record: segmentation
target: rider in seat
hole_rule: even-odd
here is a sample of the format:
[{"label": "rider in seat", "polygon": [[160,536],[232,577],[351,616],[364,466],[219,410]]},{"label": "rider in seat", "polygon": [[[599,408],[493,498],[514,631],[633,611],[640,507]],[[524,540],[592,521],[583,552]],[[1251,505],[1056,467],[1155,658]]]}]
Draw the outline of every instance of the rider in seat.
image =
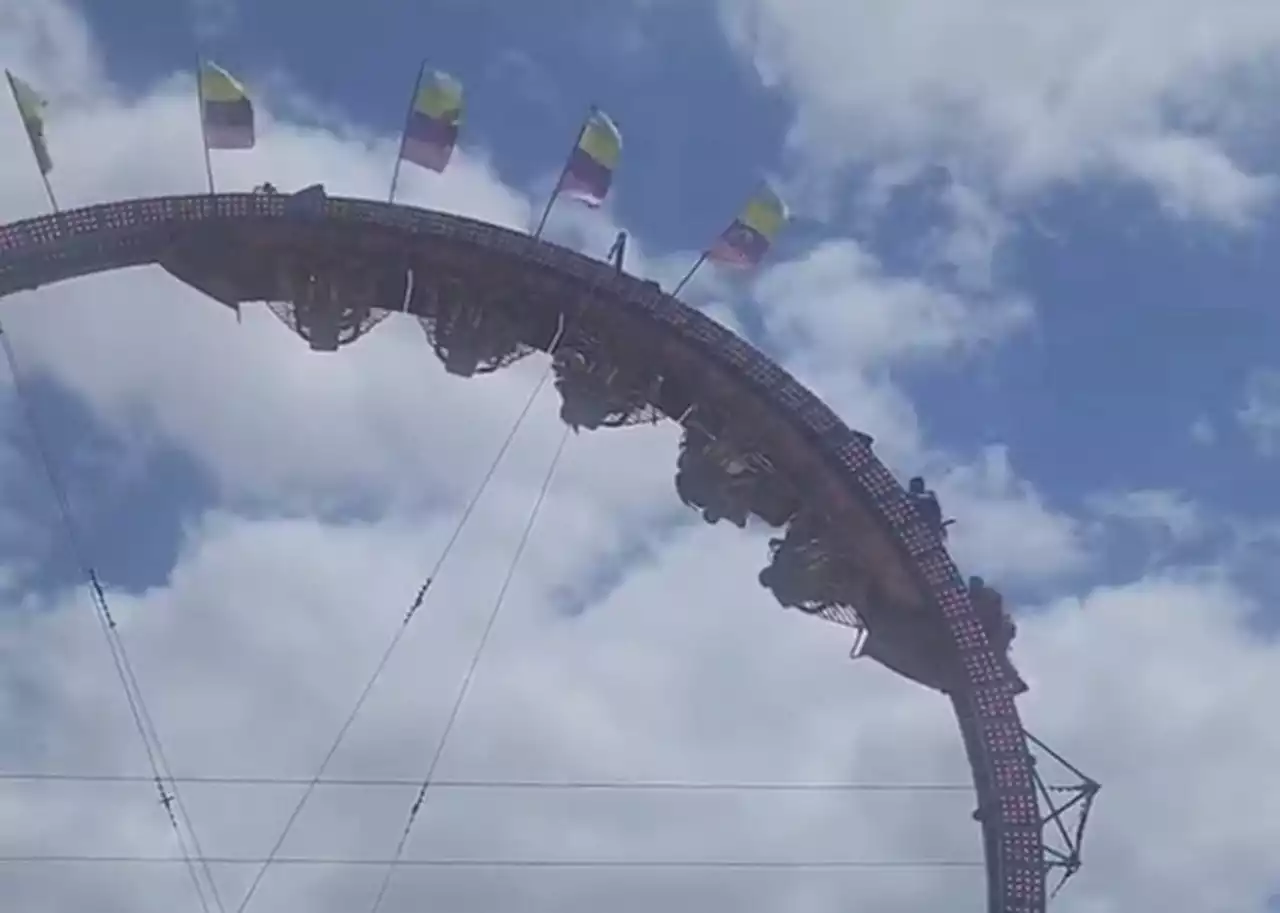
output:
[{"label": "rider in seat", "polygon": [[587,357],[581,352],[571,349],[558,350],[553,360],[558,376],[555,385],[562,395],[561,420],[572,427],[593,430],[600,427],[613,408],[610,398],[608,384],[595,377]]},{"label": "rider in seat", "polygon": [[946,539],[946,529],[956,521],[949,519],[944,519],[941,507],[935,492],[925,487],[924,477],[914,477],[909,480],[908,494],[915,502],[925,520],[942,538]]},{"label": "rider in seat", "polygon": [[1017,625],[1003,606],[1003,598],[999,591],[986,585],[984,579],[979,576],[970,576],[968,583],[969,592],[980,622],[995,647],[1015,685],[1015,694],[1025,693],[1029,688],[1013,666],[1008,654],[1017,632]]},{"label": "rider in seat", "polygon": [[435,332],[435,348],[444,365],[447,372],[456,376],[469,377],[476,372],[482,359],[483,331],[479,314],[456,304],[436,317]]},{"label": "rider in seat", "polygon": [[685,429],[677,464],[676,487],[684,503],[700,511],[705,521],[711,525],[724,518],[740,528],[746,528],[751,512],[751,497],[755,482],[754,476],[745,460],[737,456],[732,446],[722,441],[717,441],[701,428],[690,426]]},{"label": "rider in seat", "polygon": [[731,446],[723,442],[711,442],[704,452],[704,458],[713,469],[713,474],[709,480],[714,487],[713,502],[707,505],[706,517],[711,523],[721,518],[727,519],[740,528],[745,528],[751,512],[750,497],[755,480],[746,461],[736,455]]},{"label": "rider in seat", "polygon": [[771,590],[783,607],[796,608],[810,612],[818,612],[832,601],[827,596],[826,566],[831,560],[822,541],[802,518],[798,518],[788,529],[784,537],[769,540],[772,557],[769,565],[761,571],[758,578],[761,585]]}]

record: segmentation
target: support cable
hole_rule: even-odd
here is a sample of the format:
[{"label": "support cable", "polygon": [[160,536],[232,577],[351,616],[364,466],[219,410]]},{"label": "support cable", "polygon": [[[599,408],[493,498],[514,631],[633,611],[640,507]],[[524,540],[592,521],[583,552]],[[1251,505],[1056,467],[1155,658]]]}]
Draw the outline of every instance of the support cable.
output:
[{"label": "support cable", "polygon": [[393,862],[388,865],[372,906],[370,913],[378,913],[384,900],[398,865],[402,858],[413,827],[425,802],[436,771],[467,695],[484,651],[502,608],[551,486],[553,479],[569,438],[570,429],[566,426],[550,463],[502,582],[482,634],[463,679],[417,795],[412,805],[393,857]]},{"label": "support cable", "polygon": [[[45,473],[57,510],[67,546],[84,579],[136,729],[141,739],[159,797],[175,835],[203,913],[209,913],[209,899],[201,882],[201,872],[208,883],[208,891],[219,911],[224,911],[222,901],[189,813],[170,769],[158,730],[151,715],[99,577],[79,534],[65,485],[31,402],[9,334],[0,325],[0,340],[13,382],[15,394],[32,442]],[[184,823],[190,839],[190,848],[183,830]]]},{"label": "support cable", "polygon": [[[985,867],[984,861],[957,859],[888,859],[884,860],[834,859],[659,859],[434,858],[389,859],[334,857],[278,857],[272,862],[280,865],[303,866],[484,869],[668,869],[758,870],[949,869],[972,869]],[[182,863],[181,857],[136,855],[46,854],[42,855],[0,855],[0,865],[19,864],[112,864],[159,865]],[[204,858],[202,862],[219,865],[257,865],[263,860],[253,857],[218,856]]]},{"label": "support cable", "polygon": [[[235,913],[243,913],[260,885],[272,860],[276,857],[307,803],[346,737],[412,622],[479,501],[529,413],[539,393],[553,375],[553,363],[548,363],[477,489],[464,509],[450,537],[435,564],[423,582],[401,623],[326,754],[315,776],[307,785],[287,820],[284,828],[251,883]],[[553,358],[566,333],[566,321],[562,315],[556,332],[548,347],[548,354]],[[593,280],[588,287],[586,308],[593,302],[598,280]]]},{"label": "support cable", "polygon": [[252,881],[235,913],[243,913],[259,887],[267,871],[294,827],[306,804],[323,779],[324,775],[384,672],[449,556],[533,406],[538,395],[551,375],[549,371],[544,373],[533,389],[484,475],[459,517],[449,537],[373,671],[322,760],[315,775],[307,781],[305,789],[287,819],[284,827]]},{"label": "support cable", "polygon": [[[821,781],[770,782],[765,781],[607,780],[434,779],[432,785],[435,790],[599,791],[774,792],[943,792],[973,793],[972,783],[892,783]],[[72,782],[128,784],[149,783],[153,779],[143,775],[0,771],[0,782]],[[307,777],[236,776],[173,776],[172,781],[180,783],[239,787],[286,786],[305,786],[313,781]],[[400,788],[420,785],[421,779],[379,777],[320,778],[316,786],[355,788]],[[1076,792],[1079,787],[1048,785],[1049,792]]]}]

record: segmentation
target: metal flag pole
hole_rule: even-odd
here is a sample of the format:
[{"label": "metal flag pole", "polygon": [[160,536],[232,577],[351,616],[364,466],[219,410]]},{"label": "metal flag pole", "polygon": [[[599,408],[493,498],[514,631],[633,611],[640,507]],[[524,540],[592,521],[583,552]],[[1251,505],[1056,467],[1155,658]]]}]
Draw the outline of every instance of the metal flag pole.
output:
[{"label": "metal flag pole", "polygon": [[391,180],[388,202],[394,202],[396,192],[403,159],[404,148],[407,138],[407,133],[411,123],[415,104],[420,91],[426,68],[426,60],[424,59],[419,69],[413,91],[411,95],[407,109],[401,138],[401,142],[398,150]]},{"label": "metal flag pole", "polygon": [[560,193],[563,182],[571,163],[573,154],[577,149],[582,140],[592,115],[597,111],[597,105],[591,105],[572,146],[569,155],[565,158],[562,169],[533,234],[534,239],[539,239],[545,226],[551,211]]},{"label": "metal flag pole", "polygon": [[671,293],[673,297],[678,296],[679,294],[707,260],[710,254],[710,250],[705,250],[698,258],[690,269],[675,287]]},{"label": "metal flag pole", "polygon": [[55,196],[48,174],[42,172],[41,175],[43,185],[49,202],[54,213],[59,213],[60,209]]},{"label": "metal flag pole", "polygon": [[196,94],[198,113],[201,131],[204,160],[206,171],[208,190],[210,195],[216,194],[215,184],[205,116],[202,75],[204,71],[204,60],[197,54],[196,81]]},{"label": "metal flag pole", "polygon": [[626,231],[619,231],[612,247],[611,247],[607,257],[611,262],[617,273],[622,274],[624,270],[627,240],[628,236]]}]

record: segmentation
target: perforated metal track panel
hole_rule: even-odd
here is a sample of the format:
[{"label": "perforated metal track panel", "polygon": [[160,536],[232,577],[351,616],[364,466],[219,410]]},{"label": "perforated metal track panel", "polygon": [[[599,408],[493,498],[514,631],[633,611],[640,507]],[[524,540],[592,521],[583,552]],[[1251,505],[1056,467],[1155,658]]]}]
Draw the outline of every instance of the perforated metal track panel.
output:
[{"label": "perforated metal track panel", "polygon": [[814,483],[828,498],[828,514],[835,520],[848,511],[870,512],[883,526],[949,629],[968,686],[951,698],[973,772],[986,854],[990,913],[1042,913],[1045,906],[1045,875],[1039,814],[1030,753],[1009,685],[968,598],[967,587],[937,535],[922,519],[901,487],[873,453],[867,440],[851,430],[819,399],[756,349],[713,321],[649,284],[616,272],[611,266],[510,230],[459,217],[402,206],[345,198],[327,198],[306,206],[289,205],[289,196],[225,194],[129,200],[0,226],[0,296],[85,274],[155,262],[177,241],[212,227],[270,223],[276,234],[294,229],[304,236],[322,224],[328,238],[341,231],[382,234],[385,243],[418,250],[432,243],[467,263],[500,262],[504,269],[526,268],[540,274],[539,283],[561,282],[573,299],[586,287],[597,302],[589,314],[578,305],[583,321],[639,320],[663,339],[663,349],[683,361],[698,360],[709,382],[732,384],[769,407],[771,444],[783,452],[805,452]]}]

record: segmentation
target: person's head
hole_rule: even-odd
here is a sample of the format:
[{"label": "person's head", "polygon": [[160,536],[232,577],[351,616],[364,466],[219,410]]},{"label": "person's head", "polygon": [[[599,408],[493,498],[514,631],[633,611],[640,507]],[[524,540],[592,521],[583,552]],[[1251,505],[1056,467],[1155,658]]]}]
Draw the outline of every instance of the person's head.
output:
[{"label": "person's head", "polygon": [[977,591],[983,589],[985,585],[985,582],[983,578],[975,575],[970,577],[968,585],[970,590]]},{"label": "person's head", "polygon": [[912,477],[909,482],[909,492],[912,494],[923,494],[925,490],[924,479],[921,477]]}]

